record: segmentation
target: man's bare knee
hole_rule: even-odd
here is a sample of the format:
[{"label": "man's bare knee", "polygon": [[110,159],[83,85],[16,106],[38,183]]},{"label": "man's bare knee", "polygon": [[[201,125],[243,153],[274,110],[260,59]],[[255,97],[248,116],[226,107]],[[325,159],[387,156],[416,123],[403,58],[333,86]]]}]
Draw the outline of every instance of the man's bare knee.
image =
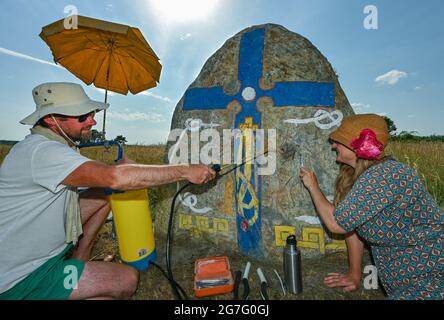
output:
[{"label": "man's bare knee", "polygon": [[100,298],[123,299],[128,299],[134,294],[137,289],[139,277],[138,271],[132,267],[116,263],[104,262],[87,262],[84,270],[79,281],[78,288],[72,292],[70,299],[91,299]]},{"label": "man's bare knee", "polygon": [[134,268],[127,266],[125,271],[124,272],[124,276],[122,277],[122,281],[123,283],[119,287],[120,291],[115,293],[118,295],[117,298],[122,299],[127,299],[131,297],[136,291],[138,287],[139,277],[139,272]]},{"label": "man's bare knee", "polygon": [[136,291],[138,287],[139,279],[139,273],[136,269],[132,268],[131,267],[131,271],[129,273],[128,281],[128,285],[130,296],[132,296]]}]

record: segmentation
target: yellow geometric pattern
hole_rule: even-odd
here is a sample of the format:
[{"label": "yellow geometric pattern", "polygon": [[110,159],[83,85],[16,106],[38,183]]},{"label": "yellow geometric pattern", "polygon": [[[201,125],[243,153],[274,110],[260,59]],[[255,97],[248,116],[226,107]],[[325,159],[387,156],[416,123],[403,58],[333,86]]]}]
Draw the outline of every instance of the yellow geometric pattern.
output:
[{"label": "yellow geometric pattern", "polygon": [[[179,229],[193,230],[195,232],[199,231],[211,234],[219,234],[228,237],[229,233],[228,220],[219,218],[212,218],[204,216],[196,216],[183,214],[179,214]],[[209,225],[212,224],[212,227]]]},{"label": "yellow geometric pattern", "polygon": [[[320,253],[324,254],[328,250],[346,250],[346,244],[344,240],[335,240],[333,239],[331,243],[326,243],[324,230],[321,228],[302,228],[302,240],[297,240],[297,246],[301,248],[315,249],[319,249]],[[287,236],[291,234],[295,234],[295,228],[290,226],[275,226],[275,234],[276,246],[285,246],[285,240]]]},{"label": "yellow geometric pattern", "polygon": [[303,228],[302,231],[302,241],[298,241],[298,246],[304,248],[319,249],[322,254],[325,253],[325,237],[324,230],[320,228]]},{"label": "yellow geometric pattern", "polygon": [[296,235],[296,229],[295,227],[287,226],[275,226],[275,238],[276,246],[281,247],[285,246],[287,237],[291,235]]},{"label": "yellow geometric pattern", "polygon": [[[199,238],[202,233],[215,234],[222,235],[228,238],[229,234],[229,223],[227,219],[217,218],[212,218],[205,216],[196,216],[183,214],[179,214],[179,228],[189,230],[193,236]],[[346,250],[346,244],[344,240],[337,240],[333,239],[330,243],[326,243],[324,230],[321,228],[311,228],[307,227],[302,229],[302,239],[297,241],[298,248],[317,249],[323,254],[328,250],[334,251],[339,250]],[[275,242],[277,247],[285,247],[287,236],[296,234],[296,228],[292,226],[274,226],[275,236]]]}]

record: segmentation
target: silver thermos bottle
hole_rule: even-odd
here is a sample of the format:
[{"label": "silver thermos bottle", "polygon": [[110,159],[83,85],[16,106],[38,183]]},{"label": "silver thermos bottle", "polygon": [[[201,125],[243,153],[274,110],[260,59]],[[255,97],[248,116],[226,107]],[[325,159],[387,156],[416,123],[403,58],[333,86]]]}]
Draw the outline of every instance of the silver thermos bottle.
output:
[{"label": "silver thermos bottle", "polygon": [[286,244],[283,254],[283,259],[285,280],[287,287],[290,292],[294,294],[298,294],[302,292],[302,285],[301,254],[297,247],[297,243],[295,235],[291,235],[287,237]]}]

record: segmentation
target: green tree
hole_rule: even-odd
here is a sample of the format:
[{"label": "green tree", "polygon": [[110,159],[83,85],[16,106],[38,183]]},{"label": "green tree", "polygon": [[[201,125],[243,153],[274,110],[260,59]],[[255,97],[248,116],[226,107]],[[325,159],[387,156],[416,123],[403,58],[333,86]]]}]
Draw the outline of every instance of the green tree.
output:
[{"label": "green tree", "polygon": [[395,136],[396,134],[397,128],[393,120],[385,116],[383,116],[383,117],[387,124],[388,129],[390,136]]},{"label": "green tree", "polygon": [[105,140],[105,138],[102,132],[97,131],[99,130],[93,129],[91,133],[90,143],[91,142],[100,142]]},{"label": "green tree", "polygon": [[421,137],[419,137],[417,136],[418,132],[416,131],[401,131],[397,137],[398,138],[401,140],[419,140],[417,139]]},{"label": "green tree", "polygon": [[127,142],[126,136],[125,138],[123,135],[118,135],[114,140],[122,144],[126,144]]}]

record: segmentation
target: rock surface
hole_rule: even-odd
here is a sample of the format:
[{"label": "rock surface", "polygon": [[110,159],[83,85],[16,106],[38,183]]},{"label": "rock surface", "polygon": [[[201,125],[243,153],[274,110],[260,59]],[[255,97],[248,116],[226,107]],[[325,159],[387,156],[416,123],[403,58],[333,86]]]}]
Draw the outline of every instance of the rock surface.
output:
[{"label": "rock surface", "polygon": [[[230,149],[223,145],[223,131],[229,129],[237,129],[243,132],[254,132],[258,136],[258,129],[264,129],[267,154],[268,163],[261,168],[273,171],[273,157],[276,161],[273,174],[260,175],[258,163],[242,166],[209,185],[191,187],[182,195],[175,212],[175,236],[181,237],[203,238],[228,250],[237,250],[243,254],[263,260],[281,260],[286,237],[290,234],[296,234],[299,246],[304,254],[317,255],[333,250],[345,249],[345,241],[332,239],[320,224],[308,192],[297,177],[302,165],[315,171],[322,190],[327,195],[333,197],[334,183],[338,170],[335,160],[336,156],[328,142],[328,134],[338,126],[342,118],[354,113],[340,85],[334,70],[328,61],[311,42],[305,38],[278,25],[268,24],[247,28],[228,40],[205,64],[196,80],[192,83],[177,105],[172,119],[171,130],[178,129],[177,133],[166,147],[170,154],[168,161],[174,162],[174,156],[185,155],[186,162],[203,162],[198,152],[212,156],[220,148],[221,156],[214,159],[226,169],[223,154],[241,155],[240,146],[248,140],[236,139],[230,142]],[[168,195],[158,207],[156,215],[156,233],[166,233],[173,189],[169,188]],[[191,137],[197,137],[210,127],[220,133],[220,141],[216,138],[196,143]],[[273,137],[271,129],[276,131],[276,142],[275,151],[269,139]],[[252,156],[242,155],[238,159],[248,160]]]}]

